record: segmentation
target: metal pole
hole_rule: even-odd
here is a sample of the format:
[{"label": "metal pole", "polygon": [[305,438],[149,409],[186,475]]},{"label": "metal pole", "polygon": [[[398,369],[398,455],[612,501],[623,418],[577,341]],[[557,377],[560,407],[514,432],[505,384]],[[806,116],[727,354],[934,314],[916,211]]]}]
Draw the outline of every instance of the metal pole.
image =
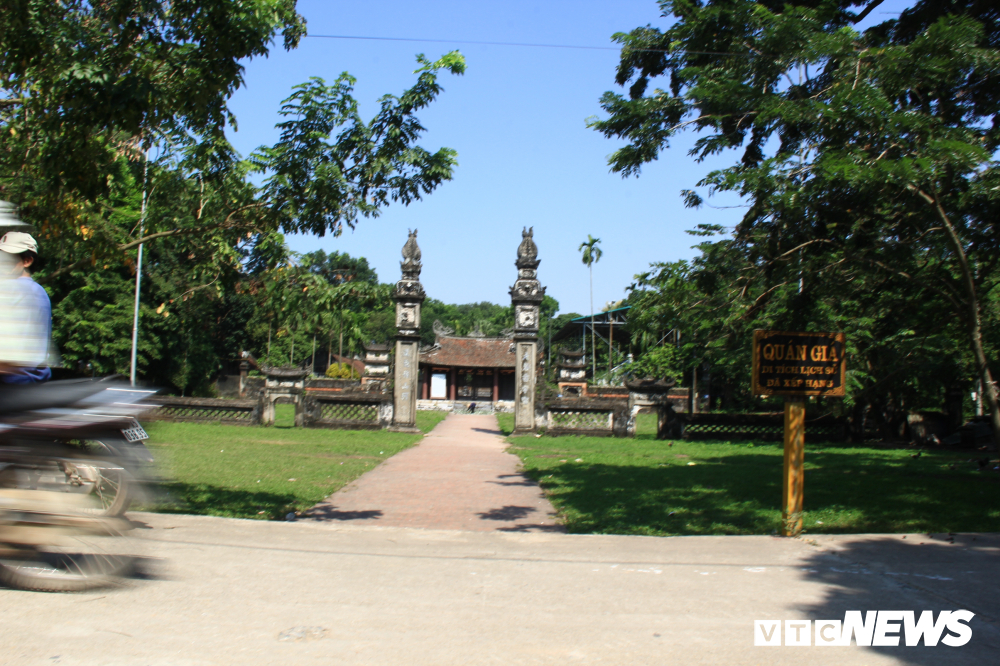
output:
[{"label": "metal pole", "polygon": [[[137,343],[139,319],[140,294],[143,252],[143,246],[141,242],[138,247],[134,307],[134,314],[132,336],[130,372],[130,384],[135,387],[136,377]],[[140,229],[139,237],[143,238],[147,203],[147,183],[148,161],[144,156],[143,190],[141,204]]]}]

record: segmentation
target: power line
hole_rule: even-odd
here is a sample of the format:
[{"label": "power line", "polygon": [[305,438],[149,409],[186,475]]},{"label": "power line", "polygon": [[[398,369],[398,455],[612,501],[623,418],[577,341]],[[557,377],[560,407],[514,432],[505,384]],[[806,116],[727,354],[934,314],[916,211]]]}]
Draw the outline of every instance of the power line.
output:
[{"label": "power line", "polygon": [[[552,44],[504,42],[418,38],[337,35],[306,35],[307,38],[313,38],[347,40],[386,41],[436,43],[501,46],[512,47],[547,48],[585,50],[620,51],[625,47]],[[702,51],[684,51],[685,54],[694,55],[703,55],[753,57],[759,55],[750,53],[708,52]],[[664,53],[670,53],[669,49],[639,48],[632,48],[633,51]],[[672,53],[679,53],[677,50]]]},{"label": "power line", "polygon": [[588,50],[621,50],[617,47],[547,44],[462,40],[431,39],[423,38],[407,38],[360,36],[334,35],[306,35],[306,37],[316,38],[350,40],[389,41],[412,42],[441,43],[521,47],[554,48]]}]

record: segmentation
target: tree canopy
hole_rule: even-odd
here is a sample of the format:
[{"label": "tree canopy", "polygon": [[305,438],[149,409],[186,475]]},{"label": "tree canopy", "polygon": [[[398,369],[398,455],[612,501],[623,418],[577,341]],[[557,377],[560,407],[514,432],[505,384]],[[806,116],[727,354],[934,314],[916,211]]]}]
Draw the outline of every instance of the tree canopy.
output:
[{"label": "tree canopy", "polygon": [[[296,359],[295,338],[327,325],[357,332],[359,324],[330,314],[376,303],[384,290],[365,261],[338,254],[296,258],[286,249],[283,233],[337,234],[394,203],[413,204],[453,177],[457,154],[450,148],[429,150],[418,145],[424,129],[416,115],[441,94],[440,72],[464,73],[465,61],[457,51],[433,60],[418,54],[414,84],[400,94],[383,96],[373,117],[361,118],[353,93],[354,80],[346,71],[331,84],[315,77],[295,87],[279,109],[279,141],[243,157],[227,142],[225,130],[237,127],[228,100],[242,83],[245,60],[266,55],[276,39],[293,49],[306,31],[293,0],[110,1],[106,2],[12,0],[0,15],[0,199],[12,201],[39,241],[43,266],[35,278],[48,289],[54,305],[54,335],[68,367],[101,374],[127,371],[137,248],[144,243],[138,363],[141,377],[182,390],[197,390],[241,349],[260,350],[270,331],[274,348]],[[320,297],[292,299],[295,284]],[[275,296],[274,304],[262,307],[266,294]]]},{"label": "tree canopy", "polygon": [[[994,157],[1000,141],[1000,17],[992,3],[919,1],[900,15],[860,31],[853,27],[878,5],[879,1],[813,0],[806,2],[668,0],[659,5],[675,22],[664,31],[647,26],[615,37],[623,46],[616,80],[629,94],[606,93],[601,102],[608,116],[591,122],[593,129],[627,141],[608,161],[613,171],[632,176],[666,149],[679,132],[696,131],[699,135],[691,154],[696,160],[733,150],[734,165],[714,171],[682,192],[688,206],[699,207],[704,197],[694,189],[740,194],[748,209],[730,239],[702,246],[707,253],[692,266],[661,266],[648,278],[700,292],[688,302],[727,316],[705,324],[709,330],[726,320],[738,330],[749,324],[779,328],[852,328],[857,349],[897,350],[881,359],[875,371],[853,358],[859,391],[884,381],[892,356],[909,365],[907,340],[964,339],[965,353],[942,341],[933,345],[984,383],[996,430],[1000,434],[1000,411],[987,358],[990,343],[983,327],[990,311],[1000,239],[993,221],[1000,210],[1000,177]],[[659,76],[667,79],[663,88],[650,87]],[[939,374],[944,381],[957,372]]]}]

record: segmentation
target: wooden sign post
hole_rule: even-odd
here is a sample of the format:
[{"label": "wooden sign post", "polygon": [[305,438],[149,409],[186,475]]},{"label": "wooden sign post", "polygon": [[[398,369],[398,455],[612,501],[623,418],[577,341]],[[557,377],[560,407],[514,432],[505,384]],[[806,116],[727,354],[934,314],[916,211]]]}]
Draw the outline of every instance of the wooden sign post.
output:
[{"label": "wooden sign post", "polygon": [[802,519],[804,472],[805,414],[805,399],[801,397],[786,397],[784,405],[784,454],[782,504],[782,536],[797,536],[802,530]]},{"label": "wooden sign post", "polygon": [[807,396],[844,397],[845,337],[843,333],[812,333],[756,330],[754,336],[752,389],[755,395],[781,395],[785,397],[784,412],[784,451],[782,509],[782,535],[795,536],[801,533],[803,525],[802,513],[803,509],[805,423],[805,401]]}]

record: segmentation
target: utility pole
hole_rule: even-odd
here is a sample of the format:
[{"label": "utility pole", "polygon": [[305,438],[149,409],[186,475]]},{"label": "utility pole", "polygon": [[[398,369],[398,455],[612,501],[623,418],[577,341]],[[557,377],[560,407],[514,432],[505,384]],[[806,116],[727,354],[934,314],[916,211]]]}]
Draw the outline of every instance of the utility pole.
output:
[{"label": "utility pole", "polygon": [[[137,345],[139,317],[141,277],[142,273],[143,246],[141,242],[138,247],[136,271],[136,279],[134,305],[134,314],[131,347],[130,378],[130,385],[136,386]],[[139,237],[143,238],[147,203],[147,187],[148,159],[144,154],[143,189],[141,202],[140,225]]]}]

